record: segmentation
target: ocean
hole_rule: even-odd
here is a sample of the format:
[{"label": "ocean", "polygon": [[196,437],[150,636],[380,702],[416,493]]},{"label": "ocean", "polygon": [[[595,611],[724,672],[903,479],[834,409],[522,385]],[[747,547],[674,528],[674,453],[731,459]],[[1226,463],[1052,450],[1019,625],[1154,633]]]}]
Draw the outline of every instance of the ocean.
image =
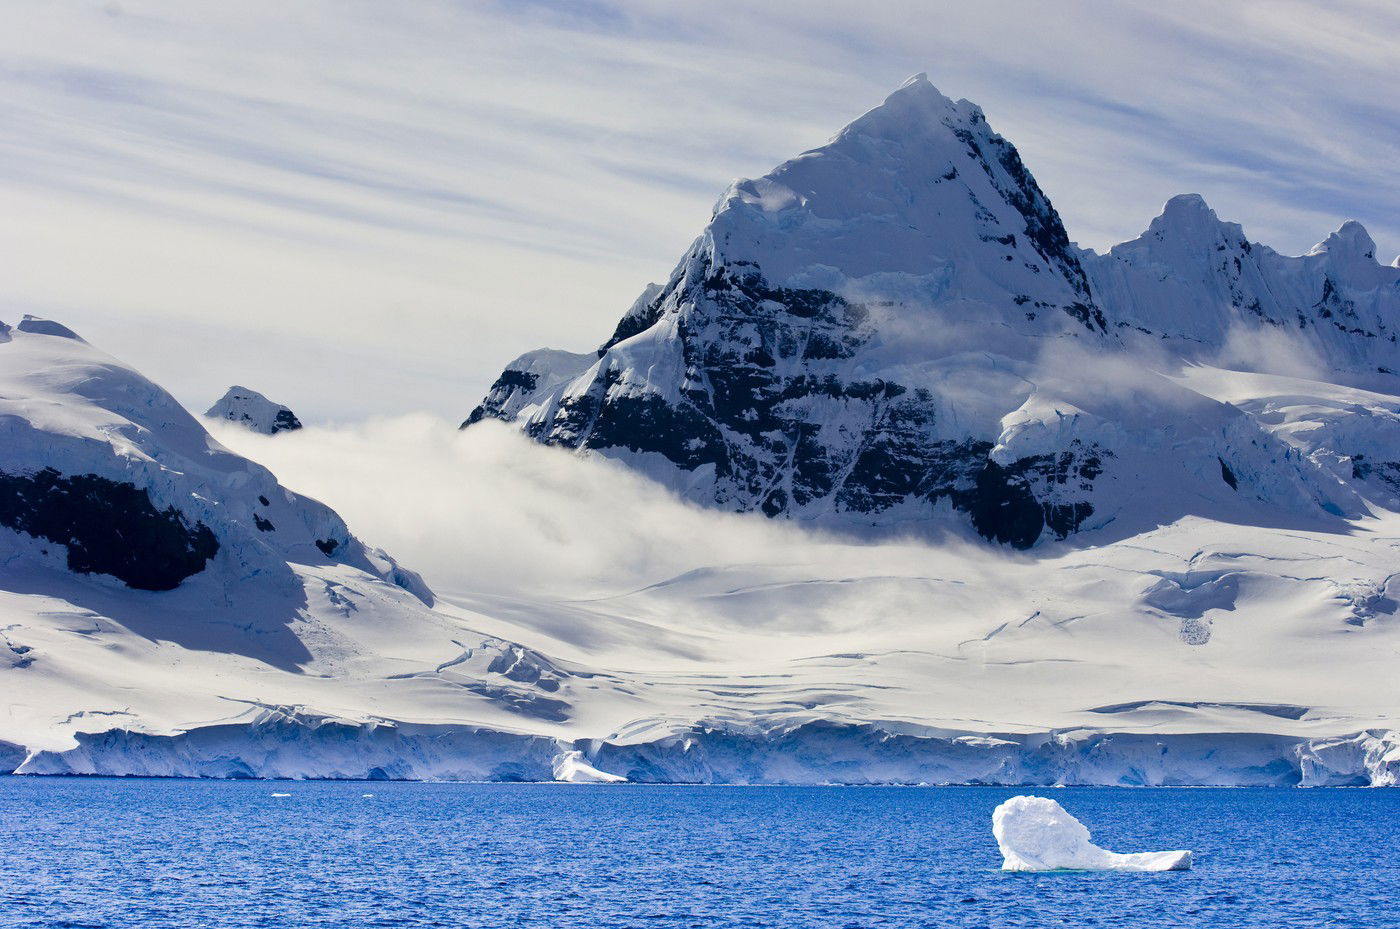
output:
[{"label": "ocean", "polygon": [[[872,788],[625,786],[2,777],[0,781],[0,925],[7,927],[111,927],[227,929],[318,927],[589,927],[771,927],[785,929],[855,927],[1212,927],[1343,927],[1365,929],[1400,926],[1400,789]],[[989,818],[998,802],[1022,792],[1054,797],[1093,831],[1095,842],[1116,852],[1189,848],[1196,857],[1191,871],[1148,874],[1069,872],[1003,873]]]}]

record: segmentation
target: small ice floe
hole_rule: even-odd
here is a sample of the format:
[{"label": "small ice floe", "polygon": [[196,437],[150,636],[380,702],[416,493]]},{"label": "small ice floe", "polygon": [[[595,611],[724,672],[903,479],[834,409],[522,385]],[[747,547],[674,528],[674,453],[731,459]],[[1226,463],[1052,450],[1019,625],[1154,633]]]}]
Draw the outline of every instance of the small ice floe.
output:
[{"label": "small ice floe", "polygon": [[286,793],[272,792],[270,797],[277,798],[286,798],[291,796],[291,793]]},{"label": "small ice floe", "polygon": [[363,793],[361,798],[373,798],[375,795],[371,793]]},{"label": "small ice floe", "polygon": [[560,753],[552,759],[552,769],[555,781],[571,783],[625,783],[627,778],[600,770],[585,760],[582,751],[574,750]]},{"label": "small ice floe", "polygon": [[1105,850],[1091,843],[1089,830],[1054,800],[1032,796],[1018,796],[1005,801],[992,813],[993,833],[1004,858],[1003,871],[1085,870],[1154,871],[1188,870],[1192,864],[1192,853],[1186,850],[1120,854]]}]

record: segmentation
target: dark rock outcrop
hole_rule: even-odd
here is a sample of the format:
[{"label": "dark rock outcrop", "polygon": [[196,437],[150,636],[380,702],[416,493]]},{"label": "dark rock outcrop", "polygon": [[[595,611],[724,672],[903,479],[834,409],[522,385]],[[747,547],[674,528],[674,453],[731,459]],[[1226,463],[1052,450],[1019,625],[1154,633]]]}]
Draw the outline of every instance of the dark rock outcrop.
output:
[{"label": "dark rock outcrop", "polygon": [[63,475],[50,467],[32,475],[0,473],[0,525],[67,547],[67,566],[75,572],[108,574],[134,588],[155,591],[170,590],[201,570],[220,548],[217,538],[205,523],[190,525],[174,507],[157,510],[146,489],[91,474]]}]

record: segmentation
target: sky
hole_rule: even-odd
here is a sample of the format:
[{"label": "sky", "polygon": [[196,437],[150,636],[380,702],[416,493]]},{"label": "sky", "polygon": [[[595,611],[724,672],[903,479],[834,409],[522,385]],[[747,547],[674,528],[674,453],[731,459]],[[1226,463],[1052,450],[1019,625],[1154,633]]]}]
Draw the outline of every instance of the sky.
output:
[{"label": "sky", "polygon": [[1389,0],[1100,2],[663,2],[659,0],[417,0],[405,4],[366,0],[0,1],[0,321],[31,313],[58,319],[160,383],[198,413],[236,382],[290,405],[305,422],[338,424],[419,410],[453,420],[466,416],[508,360],[539,346],[585,351],[601,343],[646,282],[665,278],[733,178],[755,176],[820,143],[921,70],[947,95],[980,103],[993,127],[1013,141],[1080,245],[1101,249],[1139,234],[1171,195],[1195,191],[1256,240],[1298,255],[1349,218],[1366,224],[1387,262],[1400,246],[1400,95],[1394,94],[1400,8]]}]

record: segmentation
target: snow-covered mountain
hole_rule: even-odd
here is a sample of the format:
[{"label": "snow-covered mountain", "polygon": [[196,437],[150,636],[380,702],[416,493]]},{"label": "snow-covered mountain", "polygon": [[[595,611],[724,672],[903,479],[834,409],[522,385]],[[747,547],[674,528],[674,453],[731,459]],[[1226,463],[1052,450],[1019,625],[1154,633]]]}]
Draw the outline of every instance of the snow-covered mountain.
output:
[{"label": "snow-covered mountain", "polygon": [[[160,772],[180,763],[151,749],[142,760],[85,761],[85,734],[99,732],[98,745],[191,731],[235,733],[211,773],[275,773],[279,769],[248,758],[245,734],[260,721],[293,719],[307,705],[342,719],[435,717],[434,704],[451,706],[454,719],[505,733],[518,721],[557,718],[568,690],[523,649],[473,630],[462,610],[433,609],[435,596],[418,575],[360,541],[332,509],[283,487],[269,470],[223,447],[165,391],[56,322],[28,317],[13,328],[0,323],[0,693],[4,694],[0,757],[29,771]],[[316,771],[305,758],[287,761],[291,771]],[[68,761],[45,760],[47,752],[76,750]]]},{"label": "snow-covered mountain", "polygon": [[[1308,255],[1291,259],[1249,242],[1195,197],[1176,198],[1141,238],[1100,255],[1076,248],[1017,154],[973,105],[944,98],[921,75],[820,148],[729,190],[668,283],[648,287],[598,352],[535,351],[509,366],[460,432],[354,439],[324,428],[250,430],[280,408],[251,393],[201,423],[156,385],[54,322],[29,318],[0,336],[0,770],[43,773],[781,783],[1400,784],[1400,385],[1392,333],[1400,322],[1400,269],[1379,266],[1366,233],[1350,223]],[[338,512],[286,487],[266,466],[428,565],[428,582],[357,538]],[[504,579],[472,562],[486,556],[546,564],[548,571]],[[560,562],[597,546],[603,568],[572,579]],[[501,510],[514,505],[528,530],[511,535]],[[482,466],[481,443],[501,449],[494,465]]]},{"label": "snow-covered mountain", "polygon": [[431,603],[426,585],[383,553],[364,546],[329,507],[286,491],[269,471],[220,447],[174,398],[129,367],[101,353],[59,323],[27,316],[13,329],[0,330],[4,364],[0,368],[0,477],[5,493],[0,508],[7,573],[25,567],[65,567],[73,573],[111,577],[133,590],[170,591],[193,579],[226,597],[250,587],[283,585],[301,590],[288,563],[344,564],[393,582]]},{"label": "snow-covered mountain", "polygon": [[1315,370],[1361,384],[1394,388],[1400,369],[1400,267],[1379,264],[1375,244],[1359,222],[1347,222],[1302,257],[1288,257],[1247,239],[1240,225],[1221,221],[1198,194],[1174,197],[1141,237],[1112,248],[1107,254],[1081,256],[1095,299],[1122,335],[1164,342],[1174,354],[1192,360],[1210,360],[1231,340],[1285,335]]},{"label": "snow-covered mountain", "polygon": [[1232,343],[1285,338],[1347,383],[1394,389],[1400,364],[1400,269],[1379,266],[1365,231],[1350,222],[1304,258],[1287,258],[1247,241],[1238,226],[1220,222],[1198,197],[1176,197],[1142,237],[1102,256],[1073,247],[1056,213],[1010,143],[992,131],[976,105],[948,100],[920,74],[821,147],[725,192],[710,223],[664,286],[650,285],[597,353],[532,352],[510,364],[463,426],[493,418],[514,422],[539,442],[596,452],[621,460],[701,503],[841,526],[937,532],[969,526],[983,537],[1020,548],[1109,525],[1128,534],[1194,512],[1256,511],[1241,518],[1269,522],[1282,513],[1321,520],[1355,517],[1366,507],[1338,459],[1382,480],[1396,468],[1400,436],[1387,410],[1345,427],[1368,436],[1362,444],[1289,445],[1262,419],[1179,385],[1182,363],[1214,360]]},{"label": "snow-covered mountain", "polygon": [[259,392],[235,385],[231,387],[222,397],[205,412],[206,417],[231,421],[263,434],[269,435],[301,429],[303,425],[288,406],[275,403]]}]

